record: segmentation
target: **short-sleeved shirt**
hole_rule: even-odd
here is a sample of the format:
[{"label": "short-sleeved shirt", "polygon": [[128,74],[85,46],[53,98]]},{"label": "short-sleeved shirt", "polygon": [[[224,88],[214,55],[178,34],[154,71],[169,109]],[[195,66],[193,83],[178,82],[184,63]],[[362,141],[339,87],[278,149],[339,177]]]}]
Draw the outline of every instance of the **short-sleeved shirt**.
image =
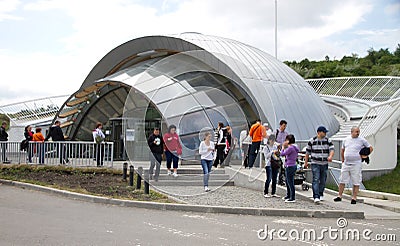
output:
[{"label": "short-sleeved shirt", "polygon": [[280,129],[277,129],[276,134],[276,142],[280,143],[278,144],[282,144],[284,143],[286,138],[288,134],[286,131],[280,131]]},{"label": "short-sleeved shirt", "polygon": [[308,143],[306,149],[306,153],[310,155],[311,155],[311,164],[326,165],[328,164],[328,160],[327,160],[331,151],[334,151],[334,146],[330,139],[325,137],[322,139],[317,138],[319,137],[313,137]]},{"label": "short-sleeved shirt", "polygon": [[361,137],[353,138],[350,136],[343,140],[342,149],[344,149],[344,163],[347,165],[361,164],[363,162],[359,153],[362,148],[366,147],[368,148],[372,146],[367,142],[366,138]]}]

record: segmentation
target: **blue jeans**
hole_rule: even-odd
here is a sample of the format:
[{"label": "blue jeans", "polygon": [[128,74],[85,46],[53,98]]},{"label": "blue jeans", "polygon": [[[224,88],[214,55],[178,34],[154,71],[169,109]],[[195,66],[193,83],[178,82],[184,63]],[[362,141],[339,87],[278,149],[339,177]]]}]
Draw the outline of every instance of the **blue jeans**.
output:
[{"label": "blue jeans", "polygon": [[325,165],[311,164],[311,166],[313,178],[312,182],[313,198],[319,198],[324,195],[323,194],[325,187],[327,176],[328,164]]},{"label": "blue jeans", "polygon": [[213,160],[211,160],[201,159],[201,163],[203,171],[204,176],[203,177],[203,182],[204,186],[208,186],[209,175],[211,171],[213,164]]},{"label": "blue jeans", "polygon": [[264,194],[268,194],[269,185],[270,185],[272,179],[272,189],[271,193],[272,195],[276,194],[277,177],[279,172],[279,169],[272,169],[272,167],[270,166],[265,166],[266,171],[266,175],[267,177],[265,182],[264,193]]},{"label": "blue jeans", "polygon": [[286,178],[287,193],[286,197],[290,199],[288,200],[295,200],[295,191],[294,178],[297,168],[297,166],[287,166],[285,170]]},{"label": "blue jeans", "polygon": [[179,156],[175,154],[170,152],[171,151],[166,150],[165,152],[166,156],[166,164],[168,169],[172,168],[171,167],[171,163],[173,163],[173,167],[174,169],[178,168]]}]

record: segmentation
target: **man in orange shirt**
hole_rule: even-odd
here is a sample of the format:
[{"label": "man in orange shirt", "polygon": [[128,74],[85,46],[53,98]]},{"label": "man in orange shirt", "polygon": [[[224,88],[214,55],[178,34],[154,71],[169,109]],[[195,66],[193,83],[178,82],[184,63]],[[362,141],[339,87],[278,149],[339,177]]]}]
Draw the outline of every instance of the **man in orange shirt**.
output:
[{"label": "man in orange shirt", "polygon": [[252,143],[250,149],[249,156],[249,160],[248,167],[251,168],[253,167],[255,161],[260,149],[260,145],[263,140],[266,136],[266,132],[265,127],[261,124],[261,120],[257,119],[250,129],[249,134],[252,139]]}]

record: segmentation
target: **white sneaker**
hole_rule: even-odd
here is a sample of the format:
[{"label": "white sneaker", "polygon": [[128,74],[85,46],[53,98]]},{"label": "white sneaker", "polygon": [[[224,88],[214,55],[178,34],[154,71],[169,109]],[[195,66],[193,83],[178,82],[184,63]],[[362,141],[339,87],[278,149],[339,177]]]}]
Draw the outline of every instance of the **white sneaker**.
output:
[{"label": "white sneaker", "polygon": [[271,196],[268,194],[264,194],[265,199],[266,198],[270,198]]},{"label": "white sneaker", "polygon": [[318,198],[314,198],[314,203],[319,204],[320,203],[320,199]]},{"label": "white sneaker", "polygon": [[204,190],[206,192],[210,191],[210,190],[207,185],[206,187],[205,185]]},{"label": "white sneaker", "polygon": [[272,197],[279,198],[280,198],[280,196],[275,194],[273,194]]},{"label": "white sneaker", "polygon": [[172,173],[169,169],[167,172],[168,175],[172,175]]},{"label": "white sneaker", "polygon": [[289,200],[285,200],[285,203],[294,203],[297,201],[295,200],[287,199]]},{"label": "white sneaker", "polygon": [[174,177],[178,177],[178,176],[177,172],[175,172],[171,175]]},{"label": "white sneaker", "polygon": [[324,201],[324,197],[322,196],[320,196],[319,200],[322,201]]}]

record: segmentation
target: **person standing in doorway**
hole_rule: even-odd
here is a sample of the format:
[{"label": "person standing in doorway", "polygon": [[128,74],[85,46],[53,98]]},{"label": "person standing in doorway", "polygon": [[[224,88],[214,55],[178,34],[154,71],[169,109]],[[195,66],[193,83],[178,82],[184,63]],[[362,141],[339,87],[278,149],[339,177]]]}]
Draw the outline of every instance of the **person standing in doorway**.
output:
[{"label": "person standing in doorway", "polygon": [[[168,132],[164,135],[163,139],[165,144],[165,149],[166,159],[167,163],[168,175],[172,175],[174,177],[178,177],[177,171],[178,167],[178,163],[181,155],[182,155],[182,148],[178,134],[176,132],[176,126],[174,125],[170,125],[168,129]],[[173,162],[173,174],[171,171],[171,165]]]},{"label": "person standing in doorway", "polygon": [[211,133],[206,131],[204,139],[200,144],[199,149],[199,153],[201,156],[201,163],[203,171],[203,183],[205,192],[211,191],[209,190],[208,183],[209,177],[212,168],[214,155],[215,147],[214,143],[211,140]]},{"label": "person standing in doorway", "polygon": [[353,192],[352,197],[351,204],[356,204],[357,195],[359,190],[359,187],[362,181],[362,158],[360,154],[360,150],[364,148],[369,148],[371,154],[374,148],[369,144],[365,138],[359,136],[360,134],[360,128],[355,126],[351,128],[351,134],[349,137],[345,138],[342,144],[341,153],[342,163],[341,174],[339,182],[339,189],[338,196],[333,201],[338,202],[342,200],[342,196],[346,183],[352,182],[353,186]]},{"label": "person standing in doorway", "polygon": [[150,149],[150,153],[149,156],[150,160],[149,179],[153,179],[154,166],[156,169],[154,176],[154,179],[157,183],[159,176],[160,172],[160,168],[162,160],[162,156],[164,148],[164,141],[161,135],[160,136],[160,132],[159,128],[154,128],[153,133],[149,136],[148,140],[148,144]]},{"label": "person standing in doorway", "polygon": [[104,147],[103,142],[104,144],[105,137],[104,133],[102,131],[103,126],[102,123],[98,122],[96,125],[96,128],[92,131],[94,141],[96,144],[96,155],[97,167],[103,166],[104,152]]},{"label": "person standing in doorway", "polygon": [[327,177],[328,167],[328,162],[332,161],[334,153],[334,146],[330,139],[325,136],[328,131],[324,126],[319,126],[317,129],[317,136],[313,137],[308,143],[306,149],[306,153],[305,157],[304,168],[308,168],[308,162],[311,155],[311,166],[313,178],[312,183],[313,196],[314,202],[318,204],[319,202],[324,200],[323,196]]},{"label": "person standing in doorway", "polygon": [[248,167],[251,169],[253,166],[259,152],[261,143],[266,136],[266,132],[264,126],[261,125],[261,120],[257,119],[250,129],[249,134],[252,139],[252,143],[250,148],[249,159]]},{"label": "person standing in doorway", "polygon": [[290,134],[288,134],[285,141],[282,145],[282,150],[280,154],[282,156],[286,156],[285,169],[286,181],[287,193],[286,197],[282,198],[288,203],[295,202],[295,191],[294,178],[297,168],[296,162],[298,155],[299,149],[295,144],[295,139],[294,135]]},{"label": "person standing in doorway", "polygon": [[7,159],[6,150],[7,152],[7,148],[8,134],[6,130],[7,126],[7,122],[3,121],[1,126],[0,129],[0,141],[1,149],[0,147],[1,155],[1,159],[2,163],[9,163],[11,162]]}]

